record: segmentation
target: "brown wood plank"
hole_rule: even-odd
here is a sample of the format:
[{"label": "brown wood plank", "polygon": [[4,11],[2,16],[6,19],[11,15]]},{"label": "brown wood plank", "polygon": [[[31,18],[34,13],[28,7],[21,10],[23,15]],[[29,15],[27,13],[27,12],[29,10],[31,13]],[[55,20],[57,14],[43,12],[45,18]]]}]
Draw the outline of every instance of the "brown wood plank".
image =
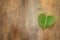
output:
[{"label": "brown wood plank", "polygon": [[[60,40],[60,19],[59,21],[60,17],[60,0],[0,0],[0,40]],[[38,16],[40,13],[44,13],[48,15],[54,15],[56,18],[56,23],[50,27],[46,29],[43,30],[38,24],[38,19],[37,21]]]}]

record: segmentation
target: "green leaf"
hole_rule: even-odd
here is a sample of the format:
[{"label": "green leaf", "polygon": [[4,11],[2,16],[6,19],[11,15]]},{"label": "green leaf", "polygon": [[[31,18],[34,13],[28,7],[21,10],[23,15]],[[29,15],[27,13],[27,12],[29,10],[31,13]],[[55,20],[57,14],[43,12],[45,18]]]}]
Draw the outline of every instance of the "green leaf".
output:
[{"label": "green leaf", "polygon": [[55,20],[55,17],[51,15],[48,15],[48,16],[42,13],[42,15],[41,13],[38,17],[38,22],[41,27],[45,29],[46,28],[47,28],[53,24],[54,24]]}]

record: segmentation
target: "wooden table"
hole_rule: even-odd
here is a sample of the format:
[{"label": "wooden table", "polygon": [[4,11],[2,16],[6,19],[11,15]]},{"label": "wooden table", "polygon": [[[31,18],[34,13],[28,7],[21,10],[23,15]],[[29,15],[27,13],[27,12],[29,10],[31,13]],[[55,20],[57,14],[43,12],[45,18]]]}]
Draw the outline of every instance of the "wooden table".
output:
[{"label": "wooden table", "polygon": [[[60,40],[60,0],[0,0],[0,40]],[[37,21],[38,15],[41,13],[45,13],[47,15],[51,15],[55,16],[56,20],[55,24],[48,28],[43,30],[38,24],[38,19]]]}]

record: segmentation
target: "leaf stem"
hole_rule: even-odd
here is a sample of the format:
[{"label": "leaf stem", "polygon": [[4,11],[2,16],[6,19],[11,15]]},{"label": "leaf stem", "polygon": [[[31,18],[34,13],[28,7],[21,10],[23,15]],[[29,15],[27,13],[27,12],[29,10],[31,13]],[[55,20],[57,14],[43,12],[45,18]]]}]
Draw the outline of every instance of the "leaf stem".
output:
[{"label": "leaf stem", "polygon": [[44,25],[44,29],[45,29],[47,20],[47,15],[45,21]]}]

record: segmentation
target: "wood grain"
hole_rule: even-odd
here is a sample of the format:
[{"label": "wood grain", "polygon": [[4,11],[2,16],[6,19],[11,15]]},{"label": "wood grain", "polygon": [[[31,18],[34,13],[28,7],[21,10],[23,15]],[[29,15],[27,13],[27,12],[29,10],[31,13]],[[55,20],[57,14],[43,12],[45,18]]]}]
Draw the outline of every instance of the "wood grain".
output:
[{"label": "wood grain", "polygon": [[[0,40],[60,40],[60,19],[59,21],[60,17],[60,0],[0,0]],[[41,13],[45,13],[47,15],[54,15],[56,17],[56,21],[55,24],[50,27],[46,29],[42,29],[38,24],[38,19],[37,21],[38,15]]]}]

